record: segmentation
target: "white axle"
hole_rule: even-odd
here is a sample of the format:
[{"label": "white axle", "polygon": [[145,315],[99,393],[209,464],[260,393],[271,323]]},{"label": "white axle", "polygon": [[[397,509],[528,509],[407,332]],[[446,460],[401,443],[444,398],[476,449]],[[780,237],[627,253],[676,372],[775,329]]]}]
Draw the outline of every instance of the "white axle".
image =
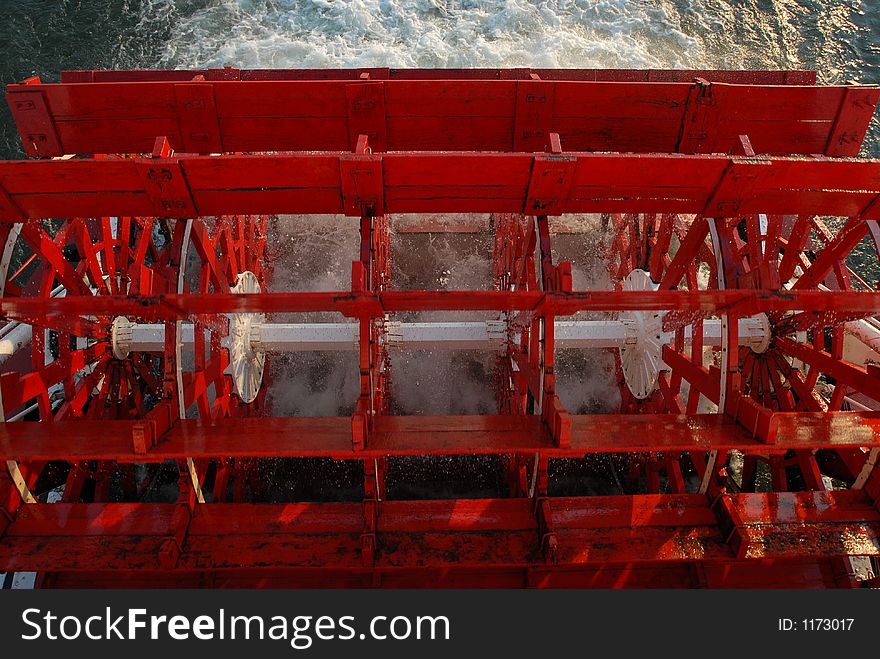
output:
[{"label": "white axle", "polygon": [[[386,342],[389,349],[402,350],[433,349],[496,349],[504,344],[505,327],[502,321],[482,322],[446,322],[412,323],[388,322]],[[257,352],[352,351],[357,349],[359,327],[358,323],[255,323],[250,326],[250,347]],[[620,320],[557,320],[555,324],[556,345],[560,348],[620,348],[636,340],[629,325]],[[160,352],[164,350],[165,326],[161,324],[120,323],[114,332],[114,345],[118,357],[132,352]],[[739,320],[739,341],[741,345],[759,345],[766,340],[766,329],[758,317]],[[717,320],[705,320],[703,324],[703,340],[706,347],[721,343],[721,323]],[[185,323],[182,327],[180,341],[190,347],[193,342],[193,324]],[[672,342],[674,333],[663,333],[664,342]],[[685,340],[690,343],[692,330],[688,327],[685,331]]]}]

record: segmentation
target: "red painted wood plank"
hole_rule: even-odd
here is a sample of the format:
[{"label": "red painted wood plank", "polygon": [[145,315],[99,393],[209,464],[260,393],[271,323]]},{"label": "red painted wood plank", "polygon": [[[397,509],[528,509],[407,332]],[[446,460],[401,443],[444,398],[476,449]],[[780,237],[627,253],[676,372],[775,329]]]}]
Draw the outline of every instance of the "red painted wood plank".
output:
[{"label": "red painted wood plank", "polygon": [[197,507],[189,528],[188,537],[202,536],[215,537],[219,528],[229,535],[251,536],[290,535],[299,534],[310,536],[320,534],[360,534],[364,526],[363,505],[359,503],[301,503],[279,504],[232,504],[218,503]]},{"label": "red painted wood plank", "polygon": [[340,569],[336,570],[275,568],[254,568],[205,571],[142,571],[123,574],[105,571],[52,573],[45,585],[54,588],[193,588],[210,586],[216,588],[419,588],[429,584],[434,587],[475,588],[695,588],[832,588],[838,586],[833,561],[827,559],[736,561],[701,564],[697,569],[691,562],[618,564],[567,566],[561,569],[546,565],[534,565],[518,567],[505,566],[455,567],[411,569]]},{"label": "red painted wood plank", "polygon": [[[700,89],[711,102],[699,108],[698,125],[693,124],[694,78],[684,82],[630,82],[530,80],[527,72],[515,72],[514,79],[371,79],[361,91],[371,89],[373,151],[431,149],[465,150],[486,149],[542,151],[550,132],[561,133],[565,150],[605,150],[645,152],[660,149],[675,150],[685,122],[691,122],[682,150],[692,152],[729,152],[737,135],[749,134],[758,153],[811,153],[824,151],[827,143],[847,142],[844,150],[837,148],[834,154],[857,152],[880,94],[873,86],[856,88],[778,85],[735,85],[716,82]],[[165,81],[109,82],[9,85],[11,107],[21,106],[13,99],[46,98],[45,125],[55,124],[58,135],[38,148],[39,155],[106,152],[138,153],[158,135],[166,135],[177,150],[213,153],[221,143],[228,152],[330,150],[351,147],[354,135],[364,131],[353,124],[349,96],[360,84],[347,75],[338,79],[238,80],[208,80],[185,84],[176,76]],[[193,99],[180,95],[180,89],[198,89],[207,110],[198,121],[192,110]],[[26,114],[20,112],[21,136],[27,142],[31,133]],[[537,137],[500,142],[500,137],[524,132]],[[189,128],[197,123],[211,127],[209,132]]]},{"label": "red painted wood plank", "polygon": [[[207,315],[232,312],[304,312],[335,311],[350,317],[361,315],[380,316],[383,312],[456,310],[461,311],[537,311],[563,317],[582,311],[673,310],[710,316],[722,310],[734,310],[743,317],[769,311],[831,311],[856,315],[875,315],[880,307],[880,292],[853,292],[831,293],[815,290],[801,290],[786,292],[723,289],[696,292],[667,290],[640,293],[613,291],[578,291],[567,293],[543,293],[535,291],[391,291],[378,294],[338,292],[304,293],[263,293],[258,296],[243,296],[231,294],[165,294],[157,296],[89,296],[87,312],[102,315],[126,315],[147,320],[185,319],[192,315]],[[81,299],[71,296],[54,298],[0,298],[0,313],[10,318],[30,322],[47,314],[75,316],[84,313]]]},{"label": "red painted wood plank", "polygon": [[58,503],[54,504],[33,504],[22,506],[17,515],[14,524],[8,529],[6,537],[27,536],[33,537],[66,535],[73,536],[166,536],[180,521],[185,508],[174,504],[145,504],[131,503],[100,504]]},{"label": "red painted wood plank", "polygon": [[[362,569],[360,504],[321,503],[317,504],[204,504],[196,508],[177,568],[185,571],[252,567]],[[701,495],[638,495],[551,499],[559,565],[582,565],[695,561],[730,563],[732,554],[710,510],[707,498]],[[381,502],[379,514],[377,567],[402,569],[483,566],[490,567],[544,565],[530,499],[524,499]],[[0,569],[43,570],[157,569],[165,522],[170,536],[174,523],[172,506],[156,504],[40,505],[17,517],[0,543]],[[733,503],[769,516],[747,527],[747,558],[812,557],[880,554],[880,523],[865,510],[865,493],[837,495],[831,512],[810,510],[817,497],[816,493],[791,493],[783,495],[729,495]],[[858,521],[837,521],[851,515]],[[781,498],[793,503],[779,507]]]},{"label": "red painted wood plank", "polygon": [[772,415],[770,424],[775,442],[768,445],[729,419],[718,415],[572,415],[571,448],[558,449],[539,416],[380,416],[363,452],[353,452],[349,417],[234,418],[212,427],[195,421],[180,421],[146,454],[135,452],[132,431],[143,422],[78,420],[52,423],[22,422],[0,424],[0,459],[29,460],[68,459],[111,459],[154,462],[189,457],[333,457],[339,459],[359,459],[371,456],[530,453],[574,457],[592,453],[707,451],[737,449],[747,453],[780,454],[792,449],[867,448],[880,446],[880,413],[845,412],[830,414],[806,413],[781,413]]},{"label": "red painted wood plank", "polygon": [[850,523],[819,523],[803,522],[799,524],[779,525],[769,524],[749,529],[748,536],[749,544],[744,558],[754,559],[812,556],[880,556],[880,525],[873,523],[856,522]]},{"label": "red painted wood plank", "polygon": [[[738,213],[742,212],[805,213],[851,216],[860,214],[880,192],[880,163],[872,160],[784,159],[759,160],[716,156],[593,154],[566,154],[574,160],[574,171],[566,198],[558,200],[558,208],[568,212],[652,211]],[[351,159],[349,154],[189,156],[162,161],[162,166],[172,166],[179,162],[197,209],[203,214],[266,213],[341,213],[342,204],[341,159]],[[479,154],[421,152],[370,156],[381,165],[387,212],[527,212],[528,190],[535,157],[530,154]],[[169,209],[149,196],[147,183],[139,176],[139,168],[158,166],[150,159],[0,162],[0,180],[10,199],[29,218],[116,215],[120,214],[190,216],[188,207]],[[767,175],[749,181],[741,177],[764,168]],[[11,221],[19,216],[7,208],[0,219]]]},{"label": "red painted wood plank", "polygon": [[836,490],[834,491],[783,493],[744,493],[729,498],[744,523],[748,525],[779,524],[862,522],[880,522],[880,513],[862,490]]}]

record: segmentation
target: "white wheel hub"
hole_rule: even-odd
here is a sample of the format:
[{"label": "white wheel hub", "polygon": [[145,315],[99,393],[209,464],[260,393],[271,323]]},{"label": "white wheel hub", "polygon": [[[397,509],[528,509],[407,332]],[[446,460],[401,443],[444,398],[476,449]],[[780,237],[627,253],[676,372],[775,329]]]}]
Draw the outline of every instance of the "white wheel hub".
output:
[{"label": "white wheel hub", "polygon": [[[662,358],[663,332],[662,325],[664,311],[628,311],[620,313],[619,318],[624,324],[626,335],[625,343],[620,349],[621,364],[626,385],[636,399],[647,399],[655,389],[659,372],[663,369]],[[623,291],[657,291],[658,285],[653,282],[648,273],[640,269],[635,269],[624,280]]]},{"label": "white wheel hub", "polygon": [[130,347],[132,339],[132,323],[126,316],[119,316],[114,319],[111,328],[111,345],[113,354],[116,359],[122,360],[127,358],[130,353]]},{"label": "white wheel hub", "polygon": [[[256,398],[262,382],[265,360],[265,352],[254,349],[251,338],[252,329],[265,323],[265,314],[241,312],[228,314],[229,322],[229,351],[230,365],[228,371],[232,376],[235,392],[244,403],[250,403]],[[234,294],[253,294],[262,292],[259,283],[255,275],[248,270],[239,274],[236,284],[230,291]]]}]

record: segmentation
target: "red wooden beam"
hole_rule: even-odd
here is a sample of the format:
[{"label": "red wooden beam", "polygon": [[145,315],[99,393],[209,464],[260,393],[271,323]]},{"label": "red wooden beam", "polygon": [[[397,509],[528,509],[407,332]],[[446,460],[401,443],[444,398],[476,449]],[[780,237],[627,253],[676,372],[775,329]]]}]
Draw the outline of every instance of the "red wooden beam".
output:
[{"label": "red wooden beam", "polygon": [[[204,504],[195,507],[176,569],[201,571],[236,568],[324,568],[333,571],[362,570],[360,538],[364,520],[361,503],[302,503],[294,504]],[[553,498],[554,532],[559,541],[558,566],[696,561],[715,564],[736,559],[704,495],[651,495]],[[37,504],[22,506],[0,543],[0,568],[10,571],[43,570],[155,570],[169,567],[160,564],[160,548],[173,535],[186,508],[171,504]],[[544,565],[531,499],[432,500],[380,502],[376,568],[387,569],[423,569]],[[864,491],[724,495],[745,526],[750,540],[744,559],[767,559],[861,555],[880,555],[880,514]]]},{"label": "red wooden beam", "polygon": [[452,568],[394,569],[371,568],[334,571],[307,568],[289,569],[228,569],[204,571],[189,570],[128,572],[108,571],[41,573],[41,587],[46,588],[371,588],[420,588],[427,584],[437,588],[733,588],[831,588],[839,586],[839,570],[834,559],[805,558],[756,561],[735,561],[712,563],[679,562],[568,566],[564,568],[543,565]]},{"label": "red wooden beam", "polygon": [[[361,214],[360,208],[344,206],[345,186],[341,173],[353,156],[349,153],[326,154],[278,154],[115,159],[0,162],[0,175],[6,195],[0,197],[0,220],[14,222],[26,218],[129,216],[185,217],[247,213]],[[573,169],[565,187],[553,191],[552,213],[639,212],[701,213],[710,206],[723,214],[758,213],[815,214],[853,217],[869,210],[880,192],[880,162],[874,160],[773,158],[769,160],[709,155],[655,154],[646,155],[566,153]],[[531,174],[536,156],[531,154],[411,152],[369,156],[370,166],[382,170],[376,191],[387,213],[548,212],[529,207]],[[748,173],[753,168],[773,170],[773,176],[754,178]],[[876,204],[864,219],[873,219],[880,211]],[[735,166],[737,174],[728,177],[728,169]]]},{"label": "red wooden beam", "polygon": [[148,153],[157,135],[166,135],[175,149],[188,152],[329,151],[351,148],[359,132],[371,134],[375,150],[425,150],[542,151],[549,146],[549,133],[558,132],[566,149],[581,151],[685,152],[694,153],[731,152],[739,135],[748,135],[758,154],[827,153],[831,155],[857,155],[880,94],[876,87],[745,85],[689,79],[685,82],[580,81],[551,79],[479,79],[378,79],[371,76],[365,79],[307,80],[212,80],[115,82],[35,83],[8,86],[8,99],[28,155],[57,156],[66,153]]},{"label": "red wooden beam", "polygon": [[0,424],[0,460],[115,460],[123,462],[159,462],[169,459],[225,457],[330,457],[336,459],[358,459],[396,455],[421,455],[539,453],[554,457],[580,457],[592,453],[627,453],[725,450],[736,449],[749,454],[781,454],[794,449],[880,448],[880,412],[843,412],[835,413],[776,413],[769,416],[770,433],[757,437],[725,416],[712,414],[694,415],[573,415],[570,446],[559,449],[539,416],[378,416],[362,450],[353,451],[350,417],[230,418],[217,425],[182,419],[166,432],[158,432],[151,445],[139,444],[145,421],[61,421],[53,423],[21,422]]},{"label": "red wooden beam", "polygon": [[320,292],[316,293],[286,292],[253,295],[217,294],[175,294],[148,296],[71,296],[52,298],[25,298],[3,297],[0,301],[0,316],[41,325],[46,318],[94,315],[112,317],[124,315],[145,320],[185,320],[192,316],[244,312],[308,312],[335,311],[350,317],[379,316],[393,312],[450,310],[465,311],[523,311],[564,317],[583,311],[672,310],[690,314],[695,318],[729,312],[744,317],[771,311],[831,311],[846,315],[847,319],[877,314],[880,309],[880,292],[857,291],[831,292],[813,290],[787,291],[732,290],[694,291],[673,290],[640,292],[622,291],[580,291],[570,292],[512,291],[389,291],[377,293]]}]

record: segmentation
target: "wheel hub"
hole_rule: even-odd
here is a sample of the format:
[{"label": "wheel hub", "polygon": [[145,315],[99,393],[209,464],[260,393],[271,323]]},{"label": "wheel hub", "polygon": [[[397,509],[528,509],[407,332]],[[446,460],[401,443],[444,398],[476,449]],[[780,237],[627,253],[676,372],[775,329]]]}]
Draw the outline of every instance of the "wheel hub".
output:
[{"label": "wheel hub", "polygon": [[[620,351],[621,364],[626,385],[636,399],[646,399],[654,391],[659,373],[662,368],[662,329],[663,311],[627,311],[620,314],[619,318],[624,324],[626,332],[626,340]],[[652,291],[658,288],[645,270],[635,269],[624,280],[623,289],[626,291]]]},{"label": "wheel hub", "polygon": [[[265,323],[265,313],[229,313],[229,352],[230,364],[227,372],[232,376],[235,392],[244,403],[251,403],[256,398],[262,382],[265,360],[265,352],[254,349],[251,336],[253,327]],[[230,292],[234,294],[252,294],[261,292],[261,288],[255,275],[248,270],[239,274],[237,282]]]}]

